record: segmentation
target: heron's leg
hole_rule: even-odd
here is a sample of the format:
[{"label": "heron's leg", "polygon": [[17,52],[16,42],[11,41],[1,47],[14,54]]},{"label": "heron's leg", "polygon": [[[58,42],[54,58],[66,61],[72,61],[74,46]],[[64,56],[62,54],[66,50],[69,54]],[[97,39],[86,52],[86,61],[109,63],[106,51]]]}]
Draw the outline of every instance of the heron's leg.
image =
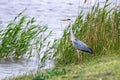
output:
[{"label": "heron's leg", "polygon": [[78,61],[79,64],[81,62],[82,64],[82,60],[81,51],[79,51],[77,50],[78,55],[77,53]]},{"label": "heron's leg", "polygon": [[80,55],[78,49],[77,52],[77,58],[79,64],[80,62],[81,56]]},{"label": "heron's leg", "polygon": [[80,61],[82,65],[82,59],[81,50],[79,56],[80,54]]}]

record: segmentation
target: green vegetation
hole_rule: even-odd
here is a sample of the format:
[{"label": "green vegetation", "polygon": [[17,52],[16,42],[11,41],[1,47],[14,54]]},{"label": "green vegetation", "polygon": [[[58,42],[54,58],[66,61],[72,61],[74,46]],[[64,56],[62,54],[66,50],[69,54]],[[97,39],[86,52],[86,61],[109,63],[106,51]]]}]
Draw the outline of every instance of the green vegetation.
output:
[{"label": "green vegetation", "polygon": [[[5,29],[1,30],[0,35],[0,58],[7,58],[11,56],[17,59],[18,59],[24,56],[25,55],[27,55],[28,58],[32,56],[33,49],[34,50],[36,50],[39,56],[40,55],[42,54],[40,53],[48,53],[50,52],[48,47],[51,42],[46,42],[49,37],[51,36],[51,32],[48,32],[47,29],[49,28],[46,26],[40,26],[38,23],[37,25],[34,18],[28,18],[24,16],[23,17],[21,12],[16,18],[15,16],[15,19],[9,23]],[[42,49],[45,48],[46,46],[46,51],[43,52]],[[44,57],[45,58],[47,55],[44,56]],[[48,33],[46,33],[47,30]]]},{"label": "green vegetation", "polygon": [[[44,61],[51,57],[47,56],[48,54],[53,55],[50,53],[55,52],[53,57],[51,58],[55,57],[56,64],[56,68],[55,68],[52,70],[48,70],[44,72],[45,71],[36,73],[34,78],[33,74],[21,76],[20,77],[11,79],[12,80],[74,80],[72,79],[79,80],[118,80],[120,77],[120,55],[119,57],[120,49],[120,44],[119,46],[120,40],[120,9],[119,5],[118,7],[109,8],[110,3],[109,5],[106,1],[106,3],[103,8],[100,8],[98,4],[93,7],[92,10],[85,15],[84,16],[84,12],[82,11],[76,20],[73,26],[73,30],[76,37],[82,41],[86,43],[92,48],[94,52],[93,55],[88,54],[83,52],[82,57],[82,64],[78,63],[77,58],[77,54],[76,50],[72,45],[69,34],[69,25],[64,31],[64,33],[61,39],[57,40],[54,41],[51,47],[47,48],[46,48],[45,55],[41,61],[45,62]],[[27,27],[28,34],[30,37],[30,41],[29,39],[26,41],[30,42],[32,39],[36,38],[34,36],[38,35],[37,40],[35,40],[36,47],[38,52],[41,52],[41,44],[44,48],[46,47],[51,44],[50,43],[50,42],[43,44],[42,43],[47,40],[48,36],[50,36],[51,32],[46,37],[40,36],[33,30],[33,33],[28,31],[30,29],[28,28]],[[12,42],[11,40],[10,43],[15,42],[14,39],[16,40],[16,37],[13,38],[13,37],[9,35],[8,36],[10,36],[10,41],[12,38]],[[19,23],[20,26],[24,21],[24,16]],[[7,36],[6,36],[2,38],[2,42],[7,39]],[[22,39],[20,37],[17,39],[18,41],[16,44],[19,43],[19,39],[22,41]],[[6,50],[0,53],[6,54],[8,55],[8,53],[5,53]],[[46,30],[46,27],[44,31],[44,29],[39,29],[39,30],[43,30],[43,34]],[[28,48],[30,47],[24,47],[26,52]],[[15,51],[15,50],[11,48],[10,47],[10,51]],[[33,36],[29,35],[30,33],[34,34]],[[23,32],[25,30],[21,28],[20,28]],[[35,27],[35,31],[36,29],[38,30],[38,26],[37,28]],[[2,50],[6,49],[4,46],[4,48],[0,50]],[[21,36],[21,34],[19,35],[16,34],[17,36]],[[5,41],[5,43],[10,44],[6,41]],[[9,50],[9,46],[6,46],[8,49]],[[24,38],[23,41],[27,39],[23,37]],[[13,48],[15,48],[14,47],[12,43]],[[9,29],[9,27],[8,26],[8,31]],[[11,25],[12,24],[8,25],[9,26]],[[15,28],[14,26],[15,30],[17,27]],[[16,45],[17,47],[19,46],[17,45]],[[13,54],[13,53],[13,52],[10,53]],[[17,54],[18,53],[14,53],[15,54]],[[19,56],[20,55],[16,56],[19,57]],[[30,21],[31,22],[33,19]],[[27,35],[26,33],[25,36]],[[28,44],[31,45],[30,43]],[[107,1],[109,0],[105,0]],[[39,39],[40,37],[40,41]]]},{"label": "green vegetation", "polygon": [[[110,9],[108,9],[110,4],[106,3],[103,8],[100,8],[98,3],[97,7],[96,5],[95,5],[90,12],[88,12],[85,16],[82,10],[80,14],[78,17],[75,22],[73,26],[73,31],[76,37],[87,44],[92,48],[94,52],[93,55],[87,54],[83,52],[82,53],[84,54],[81,54],[83,58],[82,60],[85,61],[90,61],[93,57],[98,56],[111,54],[116,53],[116,51],[120,52],[120,45],[117,43],[120,43],[120,29],[119,31],[120,25],[120,7],[114,7]],[[56,61],[57,63],[57,65],[64,65],[73,63],[77,63],[77,52],[75,48],[72,45],[69,34],[69,25],[64,31],[63,37],[58,41],[58,47],[55,53],[55,56],[58,57]]]},{"label": "green vegetation", "polygon": [[36,77],[31,76],[33,75],[29,75],[19,76],[21,77],[10,79],[13,80],[100,80],[98,79],[103,80],[119,80],[120,76],[120,67],[119,69],[120,65],[120,57],[117,53],[117,55],[115,54],[113,55],[107,55],[99,57],[94,57],[94,59],[88,62],[86,62],[82,64],[77,65],[71,64],[63,67],[59,67],[52,70],[49,70],[45,72],[38,72],[36,75]]}]

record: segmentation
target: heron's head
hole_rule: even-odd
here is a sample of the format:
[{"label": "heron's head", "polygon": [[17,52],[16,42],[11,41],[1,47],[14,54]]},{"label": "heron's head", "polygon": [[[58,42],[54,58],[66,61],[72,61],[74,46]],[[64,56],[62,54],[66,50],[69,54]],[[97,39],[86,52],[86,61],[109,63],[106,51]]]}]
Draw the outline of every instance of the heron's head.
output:
[{"label": "heron's head", "polygon": [[69,19],[61,19],[61,21],[72,21],[72,20],[68,18]]},{"label": "heron's head", "polygon": [[68,18],[69,19],[61,19],[61,21],[65,21],[69,22],[70,26],[71,24],[72,26],[73,22],[72,20]]}]

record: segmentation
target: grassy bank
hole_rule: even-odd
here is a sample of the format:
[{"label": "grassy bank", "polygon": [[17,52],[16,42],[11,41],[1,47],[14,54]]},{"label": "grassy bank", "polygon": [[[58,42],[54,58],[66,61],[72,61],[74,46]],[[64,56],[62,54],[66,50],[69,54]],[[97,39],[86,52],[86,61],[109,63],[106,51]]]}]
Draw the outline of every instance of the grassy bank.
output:
[{"label": "grassy bank", "polygon": [[119,73],[120,67],[119,69],[120,65],[120,61],[119,63],[120,57],[120,56],[113,55],[111,56],[103,56],[99,58],[94,59],[94,60],[87,63],[85,63],[82,65],[72,65],[65,67],[71,71],[69,72],[65,75],[62,75],[58,77],[59,76],[55,76],[52,78],[48,80],[74,80],[72,79],[79,80],[119,80],[120,76],[120,71]]},{"label": "grassy bank", "polygon": [[65,66],[65,67],[56,68],[52,70],[41,73],[37,73],[35,79],[32,75],[26,76],[24,74],[24,76],[12,79],[10,80],[119,80],[120,76],[120,56],[115,54],[111,55],[109,55],[98,57],[94,57],[94,59],[88,62],[82,64],[76,65],[73,64]]}]

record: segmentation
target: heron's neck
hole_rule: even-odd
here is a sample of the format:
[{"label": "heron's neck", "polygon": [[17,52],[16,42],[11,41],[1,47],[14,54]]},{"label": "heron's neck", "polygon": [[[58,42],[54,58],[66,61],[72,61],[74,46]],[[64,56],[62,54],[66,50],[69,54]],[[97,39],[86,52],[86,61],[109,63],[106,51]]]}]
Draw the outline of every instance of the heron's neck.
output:
[{"label": "heron's neck", "polygon": [[73,25],[71,21],[70,26],[70,34],[71,40],[74,40],[75,39],[72,29],[72,27]]}]

